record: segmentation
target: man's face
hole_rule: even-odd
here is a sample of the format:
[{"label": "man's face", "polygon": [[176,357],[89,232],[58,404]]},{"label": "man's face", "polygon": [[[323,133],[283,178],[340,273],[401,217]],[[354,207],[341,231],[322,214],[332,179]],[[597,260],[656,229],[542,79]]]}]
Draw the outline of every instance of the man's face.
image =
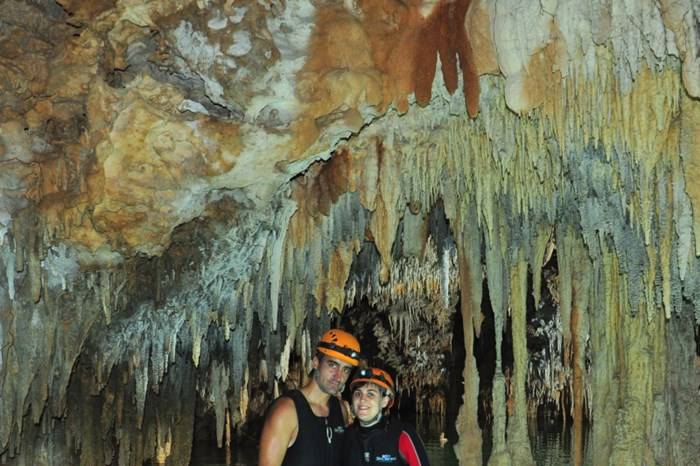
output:
[{"label": "man's face", "polygon": [[370,422],[376,419],[380,411],[388,405],[390,398],[383,395],[383,390],[375,384],[371,383],[367,383],[356,387],[353,391],[352,396],[352,401],[353,411],[357,417],[362,422]]},{"label": "man's face", "polygon": [[325,393],[334,396],[342,392],[353,368],[350,364],[328,356],[324,356],[320,361],[317,357],[314,357],[314,368],[316,369],[314,373],[314,378],[320,389]]}]

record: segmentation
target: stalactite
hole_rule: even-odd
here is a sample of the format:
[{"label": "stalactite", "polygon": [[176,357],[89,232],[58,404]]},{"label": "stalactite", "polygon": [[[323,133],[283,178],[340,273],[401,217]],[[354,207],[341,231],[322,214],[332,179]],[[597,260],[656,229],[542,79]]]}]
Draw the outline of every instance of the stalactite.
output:
[{"label": "stalactite", "polygon": [[479,88],[469,36],[465,28],[465,17],[471,2],[467,0],[462,0],[455,2],[440,2],[425,21],[420,31],[414,59],[415,67],[413,74],[415,82],[415,93],[417,102],[421,105],[427,104],[430,100],[437,60],[440,59],[445,85],[448,92],[452,93],[456,90],[458,82],[457,62],[464,80],[464,85],[463,89],[465,102],[469,115],[475,117],[478,111]]},{"label": "stalactite", "polygon": [[547,249],[553,245],[552,240],[552,228],[548,225],[541,225],[536,235],[532,249],[532,256],[530,260],[530,266],[532,273],[532,292],[534,303],[536,307],[540,305],[541,297],[542,269],[545,264],[550,258],[546,257]]},{"label": "stalactite", "polygon": [[[395,308],[398,312],[391,315],[395,332],[405,343],[412,339],[410,327],[416,323],[419,316],[430,316],[441,327],[448,325],[451,304],[454,300],[459,285],[450,279],[456,268],[456,251],[448,247],[439,251],[429,235],[422,257],[410,257],[392,264],[389,283],[381,284],[380,271],[369,276],[369,280],[353,281],[355,289],[352,301],[348,299],[345,304],[349,306],[363,297],[369,298],[371,304],[379,308]],[[433,316],[433,310],[442,310]],[[447,293],[447,302],[445,302],[445,293]]]},{"label": "stalactite", "polygon": [[[420,257],[424,252],[429,235],[428,228],[429,227],[426,216],[421,210],[417,210],[415,213],[411,211],[411,207],[407,206],[404,212],[403,219],[403,233],[401,237],[401,242],[403,249],[403,255],[410,257]],[[443,277],[442,284],[446,283]]]},{"label": "stalactite", "polygon": [[382,267],[380,271],[380,283],[387,283],[390,278],[391,256],[391,251],[398,225],[399,217],[403,212],[399,207],[405,204],[401,188],[389,174],[398,172],[399,156],[384,145],[378,141],[375,149],[379,167],[378,179],[379,185],[379,192],[376,209],[370,220],[369,227],[373,235],[375,243],[382,258]]},{"label": "stalactite", "polygon": [[15,261],[15,254],[12,253],[8,243],[0,244],[2,248],[2,261],[4,266],[4,270],[6,278],[7,287],[7,291],[10,301],[15,300],[15,276],[16,272]]},{"label": "stalactite", "polygon": [[270,249],[271,258],[269,258],[271,265],[270,283],[271,315],[270,319],[273,331],[277,329],[278,301],[280,293],[280,282],[283,271],[284,261],[283,263],[282,254],[290,218],[296,210],[296,207],[290,202],[282,213],[279,225],[281,226],[280,231],[276,232],[274,240],[274,247]]},{"label": "stalactite", "polygon": [[[680,156],[683,161],[683,175],[685,178],[685,186],[688,198],[690,197],[694,215],[692,217],[694,232],[700,231],[700,216],[697,211],[700,204],[700,193],[697,188],[695,181],[700,173],[700,106],[697,102],[690,99],[681,99],[680,133]],[[700,256],[700,235],[696,233],[694,248],[695,256]]]},{"label": "stalactite", "polygon": [[224,430],[226,425],[226,421],[229,416],[227,398],[226,394],[229,388],[230,379],[229,374],[228,367],[217,360],[211,367],[211,378],[208,387],[210,391],[210,398],[214,403],[216,419],[216,432],[217,446],[221,449],[224,439]]},{"label": "stalactite", "polygon": [[[546,340],[546,346],[541,349],[539,353],[529,354],[529,361],[527,385],[529,412],[535,414],[540,406],[554,406],[559,413],[565,409],[564,402],[565,393],[568,389],[568,383],[562,361],[563,348],[562,333],[562,326],[559,313],[555,310],[551,319],[536,318],[531,324],[535,327],[533,337]],[[556,286],[550,283],[549,287]]]},{"label": "stalactite", "polygon": [[[167,372],[163,366],[162,354],[170,350],[168,342],[172,333],[186,329],[182,318],[173,319],[171,314],[162,316],[160,326],[151,325],[149,321],[149,310],[144,308],[141,312],[141,320],[122,328],[122,337],[130,343],[125,346],[92,341],[91,345],[106,345],[101,350],[115,361],[127,359],[132,362],[125,366],[111,366],[106,369],[106,382],[100,393],[98,404],[104,403],[102,410],[87,407],[83,410],[76,407],[74,401],[90,395],[71,392],[69,396],[70,419],[81,419],[85,425],[94,425],[96,421],[102,424],[104,433],[114,429],[119,442],[119,464],[132,464],[144,461],[154,455],[154,460],[162,460],[164,464],[188,464],[191,441],[187,441],[187,432],[191,430],[194,391],[193,381],[187,365],[169,365]],[[111,455],[106,455],[110,444],[101,440],[94,443],[105,448],[104,452],[92,448],[81,451],[80,458],[81,464],[94,464],[100,458],[110,459]],[[125,386],[122,379],[125,370],[132,371],[131,383]],[[85,365],[82,383],[89,387],[89,365]],[[83,431],[73,433],[79,438],[91,438]],[[64,427],[70,432],[76,427],[70,423]],[[119,355],[123,351],[130,355],[129,359]],[[177,395],[182,390],[190,391],[184,396]],[[89,420],[93,416],[101,416],[101,420]],[[117,400],[110,410],[110,399]],[[135,436],[135,431],[142,431],[141,436]],[[170,331],[159,332],[168,327]],[[185,418],[176,421],[181,415]]]},{"label": "stalactite", "polygon": [[294,333],[290,333],[285,341],[279,357],[279,364],[277,368],[276,373],[281,380],[286,380],[289,372],[289,362],[294,341]]},{"label": "stalactite", "polygon": [[559,298],[559,312],[561,317],[563,338],[563,366],[568,378],[571,365],[571,341],[572,337],[571,328],[571,313],[573,301],[572,297],[573,293],[573,268],[575,260],[572,237],[574,234],[570,225],[562,226],[557,233],[557,242],[558,246],[557,251],[559,278],[558,296]]},{"label": "stalactite", "polygon": [[492,393],[493,424],[492,433],[492,451],[488,465],[493,466],[506,466],[511,464],[512,460],[506,444],[506,418],[505,381],[502,364],[502,342],[506,316],[506,308],[505,299],[510,293],[510,287],[505,268],[503,253],[506,248],[506,233],[500,212],[495,212],[491,220],[493,236],[489,238],[488,245],[486,249],[486,274],[488,282],[489,294],[494,315],[495,349],[496,357]]},{"label": "stalactite", "polygon": [[111,289],[110,282],[110,276],[109,271],[105,270],[106,271],[101,271],[100,276],[99,294],[100,294],[101,305],[107,325],[111,322],[111,312],[110,293]]},{"label": "stalactite", "polygon": [[27,241],[26,245],[27,255],[27,270],[30,283],[31,295],[34,303],[38,303],[41,298],[42,282],[41,257],[43,253],[43,244],[42,244],[39,230],[39,219],[31,217],[27,212],[28,217],[22,225],[24,229],[23,233],[27,235]]}]

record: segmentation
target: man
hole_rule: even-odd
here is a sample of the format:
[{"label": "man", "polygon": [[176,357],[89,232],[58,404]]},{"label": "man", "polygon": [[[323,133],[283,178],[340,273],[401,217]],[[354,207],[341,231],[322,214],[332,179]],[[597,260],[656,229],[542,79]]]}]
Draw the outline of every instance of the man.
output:
[{"label": "man", "polygon": [[341,464],[342,466],[391,465],[429,466],[427,455],[424,445],[414,428],[409,424],[385,416],[393,404],[395,393],[393,379],[386,371],[376,368],[362,369],[351,382],[352,406],[357,421],[347,429]]},{"label": "man", "polygon": [[273,404],[266,418],[261,437],[258,466],[339,466],[340,457],[347,417],[339,397],[352,370],[359,364],[360,354],[360,345],[356,338],[347,332],[337,329],[331,329],[324,334],[318,344],[313,361],[313,370],[311,380],[299,390],[294,390],[279,397]]}]

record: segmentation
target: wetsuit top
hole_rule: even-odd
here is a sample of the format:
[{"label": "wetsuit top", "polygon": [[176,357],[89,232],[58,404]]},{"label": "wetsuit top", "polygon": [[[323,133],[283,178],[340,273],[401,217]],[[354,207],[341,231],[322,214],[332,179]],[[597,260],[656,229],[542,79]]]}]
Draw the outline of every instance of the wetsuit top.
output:
[{"label": "wetsuit top", "polygon": [[329,398],[329,414],[327,418],[315,416],[308,402],[302,393],[297,390],[293,390],[283,395],[292,399],[295,405],[298,422],[298,428],[296,438],[292,446],[287,449],[282,466],[339,466],[345,428],[342,410],[339,400],[335,397]]},{"label": "wetsuit top", "polygon": [[429,466],[427,455],[424,445],[413,426],[397,420],[385,418],[375,425],[367,428],[361,426],[356,422],[348,428],[346,432],[341,465],[343,466],[392,465]]}]

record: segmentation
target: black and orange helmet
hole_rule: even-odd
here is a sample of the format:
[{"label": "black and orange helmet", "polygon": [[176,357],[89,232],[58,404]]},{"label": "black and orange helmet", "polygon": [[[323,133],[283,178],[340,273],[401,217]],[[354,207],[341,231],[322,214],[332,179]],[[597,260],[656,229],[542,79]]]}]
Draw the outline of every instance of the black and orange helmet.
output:
[{"label": "black and orange helmet", "polygon": [[389,395],[393,397],[395,394],[395,388],[393,379],[388,372],[378,368],[368,368],[359,370],[351,382],[350,385],[351,392],[358,384],[368,383],[372,383],[377,385],[387,391]]},{"label": "black and orange helmet", "polygon": [[339,329],[332,329],[324,333],[317,346],[317,351],[323,354],[355,366],[359,366],[360,352],[360,345],[358,341],[354,336],[347,332]]}]

